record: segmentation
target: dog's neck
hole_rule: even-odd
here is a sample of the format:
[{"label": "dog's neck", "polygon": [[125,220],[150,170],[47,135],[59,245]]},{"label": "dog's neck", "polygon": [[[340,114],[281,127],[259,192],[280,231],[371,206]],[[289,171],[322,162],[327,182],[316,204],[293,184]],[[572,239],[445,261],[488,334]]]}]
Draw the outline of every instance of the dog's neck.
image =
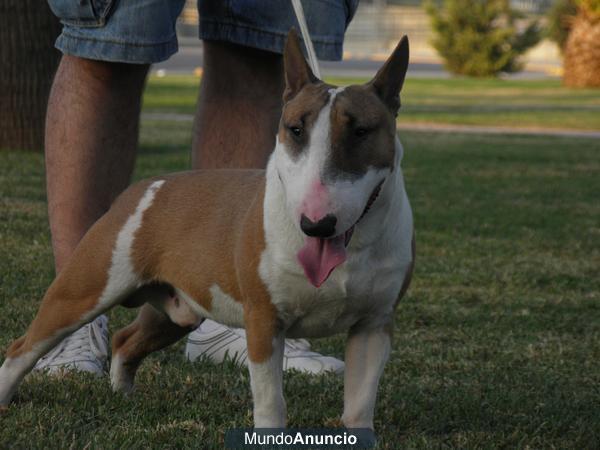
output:
[{"label": "dog's neck", "polygon": [[405,203],[403,172],[402,174],[401,163],[403,155],[403,148],[397,136],[395,142],[395,147],[394,168],[386,178],[382,186],[380,193],[369,212],[365,215],[358,225],[350,249],[354,249],[359,250],[372,244],[380,239],[384,233],[390,230],[389,223],[402,214],[402,210],[408,206]]}]

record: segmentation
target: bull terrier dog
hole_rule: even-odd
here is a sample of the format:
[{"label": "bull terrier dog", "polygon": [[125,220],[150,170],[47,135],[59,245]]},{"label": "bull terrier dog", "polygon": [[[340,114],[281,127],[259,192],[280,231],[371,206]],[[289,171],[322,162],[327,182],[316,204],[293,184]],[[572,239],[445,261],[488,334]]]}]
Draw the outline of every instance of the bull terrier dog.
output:
[{"label": "bull terrier dog", "polygon": [[284,49],[285,81],[284,104],[275,146],[266,170],[232,170],[192,171],[159,177],[137,183],[126,190],[86,234],[69,261],[50,286],[26,334],[11,344],[0,371],[0,406],[7,407],[20,382],[40,358],[71,333],[116,305],[141,308],[133,323],[117,332],[112,340],[111,383],[116,391],[131,391],[137,369],[144,357],[181,339],[206,318],[246,330],[255,427],[285,427],[286,409],[282,387],[284,338],[319,337],[346,332],[343,424],[349,428],[372,428],[377,385],[390,352],[395,307],[410,283],[415,252],[412,214],[400,165],[404,151],[396,135],[396,118],[409,57],[408,40],[405,36],[370,83],[337,88],[316,78],[305,59],[295,32],[291,31]]}]

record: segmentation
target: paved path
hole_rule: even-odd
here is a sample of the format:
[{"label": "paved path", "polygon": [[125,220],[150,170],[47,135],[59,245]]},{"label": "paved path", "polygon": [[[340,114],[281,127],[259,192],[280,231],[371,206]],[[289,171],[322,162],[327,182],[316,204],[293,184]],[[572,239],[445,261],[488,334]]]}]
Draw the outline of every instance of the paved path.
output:
[{"label": "paved path", "polygon": [[[592,131],[568,129],[553,129],[533,127],[516,127],[461,125],[433,123],[399,123],[396,127],[401,130],[430,132],[453,133],[490,134],[509,134],[532,135],[538,135],[562,137],[570,137],[600,139],[600,131]],[[142,113],[142,120],[159,120],[179,122],[193,122],[193,115],[177,113]]]},{"label": "paved path", "polygon": [[[334,62],[330,61],[319,61],[324,76],[335,77],[348,77],[371,78],[383,64],[382,60],[357,56],[343,61]],[[152,71],[163,71],[163,73],[192,74],[197,69],[203,67],[203,53],[201,45],[181,45],[178,52],[166,61],[152,65]],[[449,78],[450,76],[441,63],[426,61],[420,61],[412,59],[407,74],[407,78]],[[544,69],[523,71],[512,74],[505,74],[502,78],[517,79],[535,79],[552,77]]]},{"label": "paved path", "polygon": [[[373,76],[384,62],[361,58],[354,58],[348,60],[336,62],[328,61],[319,61],[323,76],[334,77],[346,77],[369,78]],[[152,67],[153,72],[161,71],[168,74],[191,74],[203,66],[203,54],[200,46],[182,46],[179,51],[166,61],[155,64]],[[408,73],[408,77],[423,78],[449,78],[449,74],[445,70],[441,64],[422,62],[411,62]],[[544,73],[537,73],[537,77],[545,77]]]}]

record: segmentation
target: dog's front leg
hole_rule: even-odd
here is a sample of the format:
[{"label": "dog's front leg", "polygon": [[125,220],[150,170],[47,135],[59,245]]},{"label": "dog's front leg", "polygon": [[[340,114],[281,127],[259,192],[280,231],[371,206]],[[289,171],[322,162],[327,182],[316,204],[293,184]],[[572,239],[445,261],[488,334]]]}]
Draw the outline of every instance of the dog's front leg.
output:
[{"label": "dog's front leg", "polygon": [[254,419],[254,427],[259,428],[273,428],[286,427],[286,407],[283,395],[283,367],[284,333],[275,329],[275,320],[265,320],[264,316],[255,320],[246,320],[246,330],[247,334],[249,367],[254,407],[253,413]]},{"label": "dog's front leg", "polygon": [[373,329],[359,327],[350,331],[346,345],[345,360],[344,391],[344,412],[341,420],[347,428],[366,428],[373,429],[373,419],[375,402],[379,380],[389,356],[391,344],[391,333],[387,327],[380,327]]}]

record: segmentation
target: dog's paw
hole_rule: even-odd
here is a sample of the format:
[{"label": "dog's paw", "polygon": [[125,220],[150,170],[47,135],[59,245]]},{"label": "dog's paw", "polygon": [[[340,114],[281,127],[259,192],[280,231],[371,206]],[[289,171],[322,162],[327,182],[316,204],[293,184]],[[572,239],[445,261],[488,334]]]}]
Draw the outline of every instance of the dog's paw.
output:
[{"label": "dog's paw", "polygon": [[110,371],[110,379],[112,390],[115,392],[120,392],[124,394],[129,394],[133,392],[134,388],[134,382],[135,372],[131,373],[123,363],[121,359],[117,356],[113,356]]}]

